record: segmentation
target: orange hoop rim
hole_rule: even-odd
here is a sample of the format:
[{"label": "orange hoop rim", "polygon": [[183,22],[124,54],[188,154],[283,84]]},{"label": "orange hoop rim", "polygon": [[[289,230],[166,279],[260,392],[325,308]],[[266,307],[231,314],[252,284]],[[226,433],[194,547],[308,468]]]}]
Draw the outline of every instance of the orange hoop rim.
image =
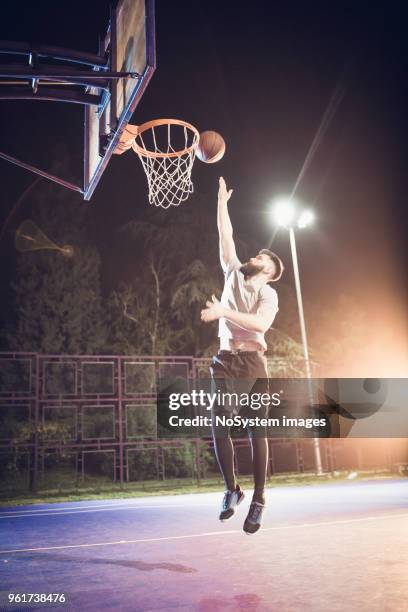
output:
[{"label": "orange hoop rim", "polygon": [[[135,141],[131,145],[133,150],[140,156],[151,158],[174,158],[189,154],[196,149],[199,143],[200,135],[197,129],[191,124],[182,120],[174,119],[158,119],[149,121],[139,126],[138,127],[135,137]],[[190,146],[178,151],[165,153],[166,152],[149,151],[135,142],[139,135],[150,129],[162,125],[178,125],[186,128],[192,131],[193,135],[193,142]]]}]

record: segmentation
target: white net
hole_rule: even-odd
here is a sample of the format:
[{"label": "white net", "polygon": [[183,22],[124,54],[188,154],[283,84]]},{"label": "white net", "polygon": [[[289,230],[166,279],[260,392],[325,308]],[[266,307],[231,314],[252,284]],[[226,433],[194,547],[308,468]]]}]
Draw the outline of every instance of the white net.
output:
[{"label": "white net", "polygon": [[194,163],[196,150],[199,140],[199,133],[194,127],[187,123],[176,120],[158,120],[141,126],[132,147],[142,162],[148,181],[148,195],[150,204],[167,209],[171,206],[177,206],[188,198],[193,191],[193,184],[191,178],[192,167]]}]

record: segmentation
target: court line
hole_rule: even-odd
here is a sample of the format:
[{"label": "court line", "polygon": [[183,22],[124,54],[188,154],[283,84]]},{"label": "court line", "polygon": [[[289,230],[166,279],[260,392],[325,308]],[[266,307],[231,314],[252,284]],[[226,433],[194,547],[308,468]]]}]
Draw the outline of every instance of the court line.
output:
[{"label": "court line", "polygon": [[[29,515],[24,511],[0,515],[0,519],[12,518],[31,517],[43,516],[68,515],[81,513],[100,512],[114,510],[125,510],[130,509],[134,510],[162,508],[185,508],[185,504],[162,504],[160,505],[125,505],[121,506],[117,505],[108,506],[103,508],[95,507],[88,507],[91,509],[81,510],[76,508],[66,511],[56,511],[48,513],[45,511],[31,511]],[[214,505],[209,503],[201,505]]]},{"label": "court line", "polygon": [[[122,500],[115,502],[99,504],[94,504],[91,506],[59,506],[55,505],[55,507],[51,508],[36,508],[33,510],[4,510],[3,512],[1,507],[0,510],[0,518],[2,514],[12,514],[17,513],[32,514],[36,512],[55,512],[59,510],[81,510],[84,508],[115,508],[121,506],[127,505],[134,503],[135,505],[145,508],[140,502],[141,499],[146,499],[146,496],[145,496],[138,499],[134,497],[130,497],[127,501]],[[162,503],[164,504],[157,504],[157,506],[164,507],[168,504]],[[176,496],[180,498],[188,497],[186,495]],[[168,495],[167,498],[175,496]]]},{"label": "court line", "polygon": [[[196,534],[148,538],[133,540],[124,540],[108,542],[56,546],[19,549],[0,550],[0,555],[21,552],[37,552],[42,551],[87,548],[125,544],[132,544],[189,539],[204,537],[208,537],[235,534],[242,534],[242,530],[207,532]],[[362,517],[354,519],[348,519],[333,521],[326,521],[313,523],[293,524],[263,528],[261,532],[270,531],[289,530],[294,529],[309,528],[349,524],[368,521],[385,520],[400,518],[408,518],[408,512],[401,514],[394,514],[375,516]]]},{"label": "court line", "polygon": [[[97,501],[95,505],[64,506],[59,506],[55,505],[55,507],[47,508],[23,509],[19,510],[15,509],[5,510],[7,509],[0,509],[0,515],[10,513],[21,513],[30,514],[40,512],[52,512],[64,510],[72,510],[92,508],[101,508],[108,507],[106,508],[121,506],[130,504],[133,502],[130,500],[128,501],[119,501],[115,503],[110,503],[98,504]],[[16,508],[15,506],[9,508]]]}]

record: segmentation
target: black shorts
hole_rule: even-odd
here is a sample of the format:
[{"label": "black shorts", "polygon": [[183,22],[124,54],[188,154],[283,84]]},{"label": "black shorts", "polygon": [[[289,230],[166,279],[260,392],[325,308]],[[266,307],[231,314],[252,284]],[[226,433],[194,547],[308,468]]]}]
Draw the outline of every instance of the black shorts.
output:
[{"label": "black shorts", "polygon": [[233,353],[221,351],[213,358],[210,368],[212,383],[212,393],[219,392],[220,398],[231,397],[231,401],[225,401],[215,402],[211,415],[231,417],[237,415],[250,418],[256,417],[266,418],[269,411],[269,406],[260,401],[262,395],[269,393],[267,366],[266,359],[261,352],[253,351]]}]

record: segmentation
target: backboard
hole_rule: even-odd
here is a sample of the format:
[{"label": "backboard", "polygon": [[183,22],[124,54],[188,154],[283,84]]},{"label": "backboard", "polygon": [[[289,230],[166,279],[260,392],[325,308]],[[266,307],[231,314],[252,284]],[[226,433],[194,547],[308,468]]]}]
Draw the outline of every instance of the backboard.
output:
[{"label": "backboard", "polygon": [[[138,73],[136,78],[123,78],[112,80],[103,93],[100,106],[89,105],[85,106],[84,155],[84,177],[83,192],[85,201],[90,199],[118,143],[121,135],[143,95],[156,67],[155,40],[154,0],[120,0],[112,10],[109,30],[100,43],[99,56],[108,58],[109,63],[108,70],[112,72]],[[89,87],[89,93],[94,94],[100,93],[101,88]],[[96,65],[94,70],[101,70]]]}]

